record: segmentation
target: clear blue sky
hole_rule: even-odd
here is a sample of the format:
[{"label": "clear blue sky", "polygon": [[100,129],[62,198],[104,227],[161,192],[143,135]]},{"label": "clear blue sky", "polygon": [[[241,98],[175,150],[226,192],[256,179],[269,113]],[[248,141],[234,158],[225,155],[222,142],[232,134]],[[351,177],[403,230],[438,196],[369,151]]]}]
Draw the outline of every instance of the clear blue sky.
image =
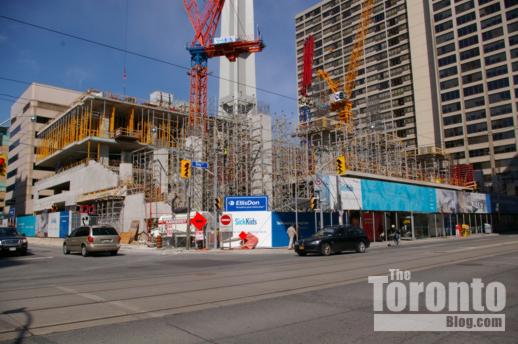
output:
[{"label": "clear blue sky", "polygon": [[[185,48],[186,43],[191,41],[193,32],[184,10],[183,0],[1,0],[0,14],[119,47],[125,48],[126,1],[128,6],[127,50],[133,51],[189,67],[189,56]],[[93,88],[123,94],[122,72],[125,54],[119,52],[16,23],[0,18],[0,77],[32,81],[79,90]],[[255,18],[267,46],[266,50],[257,56],[257,86],[296,98],[296,82],[294,16],[305,8],[318,2],[317,0],[255,0]],[[183,100],[188,98],[188,78],[185,70],[127,55],[127,69],[126,94],[146,99],[153,90],[170,91]],[[0,79],[0,121],[8,118],[12,104],[7,95],[18,96],[28,86]],[[296,101],[258,92],[259,99],[270,104],[273,112],[296,113]],[[214,97],[218,95],[218,82],[212,78],[209,87],[209,96]],[[208,66],[214,73],[218,73],[218,60],[214,59]]]}]

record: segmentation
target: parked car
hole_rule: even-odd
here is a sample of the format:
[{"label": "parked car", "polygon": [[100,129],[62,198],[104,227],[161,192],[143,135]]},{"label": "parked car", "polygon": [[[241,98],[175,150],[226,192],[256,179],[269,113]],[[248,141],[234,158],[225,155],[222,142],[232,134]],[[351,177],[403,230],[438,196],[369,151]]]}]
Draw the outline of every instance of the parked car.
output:
[{"label": "parked car", "polygon": [[299,255],[303,256],[309,253],[318,253],[326,256],[343,251],[354,250],[359,253],[365,253],[366,249],[369,247],[370,243],[365,233],[361,228],[348,225],[343,226],[327,226],[317,232],[316,234],[309,238],[299,240],[295,246],[295,250]]},{"label": "parked car", "polygon": [[71,252],[80,252],[85,257],[91,253],[104,252],[108,252],[112,255],[117,255],[120,245],[120,237],[115,229],[109,226],[83,226],[73,230],[67,237],[63,244],[63,253],[68,254]]},{"label": "parked car", "polygon": [[2,253],[7,252],[17,252],[22,255],[27,255],[28,245],[27,240],[25,236],[18,233],[16,228],[6,227],[0,227],[0,250]]}]

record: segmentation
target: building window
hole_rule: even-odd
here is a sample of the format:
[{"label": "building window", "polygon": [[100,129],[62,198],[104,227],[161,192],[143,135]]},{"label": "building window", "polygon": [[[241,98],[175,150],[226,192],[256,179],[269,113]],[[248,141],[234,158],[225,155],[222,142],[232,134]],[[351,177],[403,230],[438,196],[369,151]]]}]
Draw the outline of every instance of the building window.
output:
[{"label": "building window", "polygon": [[445,136],[446,137],[460,136],[463,135],[463,127],[461,126],[458,127],[446,129],[444,130]]},{"label": "building window", "polygon": [[486,117],[486,111],[487,110],[483,109],[481,110],[480,110],[469,112],[466,113],[466,120],[468,121],[472,121],[481,119]]},{"label": "building window", "polygon": [[450,0],[444,0],[437,2],[433,4],[433,8],[434,12],[437,11],[438,11],[446,7],[450,6]]},{"label": "building window", "polygon": [[20,130],[21,129],[21,125],[18,126],[12,130],[10,131],[9,135],[11,138],[15,136]]},{"label": "building window", "polygon": [[464,159],[465,157],[465,152],[461,151],[463,152],[456,152],[451,154],[452,158],[455,160]]},{"label": "building window", "polygon": [[504,61],[506,61],[506,53],[504,52],[502,52],[500,53],[485,57],[485,62],[486,66]]},{"label": "building window", "polygon": [[492,40],[490,39],[501,37],[503,36],[503,29],[500,27],[483,33],[482,34],[483,41]]},{"label": "building window", "polygon": [[18,139],[12,143],[9,147],[9,151],[11,151],[17,147],[20,143],[20,140]]},{"label": "building window", "polygon": [[440,85],[441,90],[443,90],[458,86],[459,84],[458,79],[456,78],[453,79],[441,82]]},{"label": "building window", "polygon": [[445,126],[461,123],[462,121],[462,117],[459,113],[458,115],[456,115],[445,117],[443,118],[443,122]]},{"label": "building window", "polygon": [[478,123],[467,125],[467,133],[470,134],[476,133],[484,131],[487,131],[487,123],[483,122],[484,123]]},{"label": "building window", "polygon": [[516,151],[516,145],[514,144],[509,144],[511,145],[507,145],[494,147],[494,154],[502,154]]},{"label": "building window", "polygon": [[24,113],[28,112],[27,111],[30,107],[30,102],[28,102],[23,108],[22,112]]},{"label": "building window", "polygon": [[510,104],[504,104],[506,105],[502,105],[490,108],[490,114],[493,118],[494,117],[510,113],[512,113],[512,105]]},{"label": "building window", "polygon": [[482,80],[482,73],[480,72],[476,72],[471,74],[463,76],[462,80],[464,84],[466,84]]},{"label": "building window", "polygon": [[17,172],[17,168],[16,168],[12,170],[7,173],[7,178],[12,178],[10,177],[16,176]]},{"label": "building window", "polygon": [[450,52],[455,51],[455,45],[456,44],[452,43],[437,48],[437,53],[438,55],[442,55]]},{"label": "building window", "polygon": [[475,69],[480,68],[481,66],[480,60],[473,60],[475,61],[467,62],[461,65],[461,70],[462,72],[466,72]]},{"label": "building window", "polygon": [[480,97],[476,98],[468,100],[465,101],[465,108],[467,109],[471,108],[485,105],[485,102],[484,97]]},{"label": "building window", "polygon": [[493,131],[494,130],[503,128],[512,127],[514,124],[514,122],[512,117],[506,117],[508,118],[498,119],[500,120],[495,120],[491,122]]},{"label": "building window", "polygon": [[438,36],[437,35],[436,41],[437,45],[439,45],[446,42],[454,39],[454,33],[452,32],[448,32],[448,33]]},{"label": "building window", "polygon": [[451,9],[448,9],[448,10],[438,13],[434,15],[434,20],[437,22],[447,18],[451,17],[452,14]]},{"label": "building window", "polygon": [[509,80],[506,76],[506,78],[495,80],[487,83],[488,87],[489,92],[490,91],[506,87],[510,86],[509,85]]},{"label": "building window", "polygon": [[462,49],[467,47],[478,43],[479,42],[478,37],[477,35],[473,36],[472,36],[459,41],[459,48]]},{"label": "building window", "polygon": [[18,154],[15,154],[15,155],[8,159],[8,165],[12,164],[13,163],[18,160]]},{"label": "building window", "polygon": [[486,74],[487,78],[491,78],[497,76],[505,74],[508,72],[507,65],[503,65],[489,69],[487,69]]},{"label": "building window", "polygon": [[449,29],[453,27],[453,24],[451,20],[448,21],[440,24],[437,24],[435,27],[436,34],[441,32]]},{"label": "building window", "polygon": [[457,66],[452,66],[454,67],[448,67],[450,68],[443,69],[439,71],[440,78],[445,78],[454,75],[456,75],[458,71],[457,70]]},{"label": "building window", "polygon": [[488,136],[486,135],[481,135],[483,136],[469,137],[468,140],[468,144],[471,145],[484,143],[488,142]]},{"label": "building window", "polygon": [[459,140],[447,141],[445,143],[445,147],[448,148],[452,148],[464,146],[464,139],[457,139]]},{"label": "building window", "polygon": [[479,10],[480,14],[481,17],[494,13],[500,11],[500,5],[499,3],[495,3],[495,4],[487,6]]},{"label": "building window", "polygon": [[469,156],[472,157],[477,157],[489,155],[489,148],[482,148],[484,149],[480,149],[470,150],[469,152]]},{"label": "building window", "polygon": [[489,103],[491,104],[506,100],[510,100],[511,98],[511,93],[508,91],[498,93],[489,95]]},{"label": "building window", "polygon": [[504,140],[506,139],[510,139],[515,137],[515,133],[514,130],[509,131],[497,133],[494,133],[492,136],[494,141]]},{"label": "building window", "polygon": [[483,85],[479,84],[480,85],[476,85],[464,88],[463,91],[464,96],[466,97],[477,94],[482,93],[484,90]]},{"label": "building window", "polygon": [[473,0],[471,0],[467,2],[456,6],[455,8],[456,14],[459,14],[470,9],[474,8],[474,4]]},{"label": "building window", "polygon": [[476,16],[474,12],[473,12],[457,17],[456,22],[457,20],[457,26],[459,26],[474,20],[476,19]]},{"label": "building window", "polygon": [[481,28],[484,29],[502,23],[501,15],[498,15],[482,21],[481,24]]},{"label": "building window", "polygon": [[457,99],[460,97],[460,92],[457,90],[449,92],[448,92],[441,95],[441,99],[444,103],[445,102],[452,100]]},{"label": "building window", "polygon": [[476,23],[461,28],[457,30],[459,38],[460,37],[461,37],[477,31],[477,27]]},{"label": "building window", "polygon": [[452,112],[459,111],[461,107],[459,102],[458,102],[442,106],[442,113],[444,114]]},{"label": "building window", "polygon": [[484,45],[484,53],[488,53],[499,50],[505,48],[505,42],[504,40],[500,40],[495,42],[494,42]]},{"label": "building window", "polygon": [[463,60],[464,60],[475,57],[480,55],[480,52],[478,47],[461,52],[460,55],[460,59]]}]

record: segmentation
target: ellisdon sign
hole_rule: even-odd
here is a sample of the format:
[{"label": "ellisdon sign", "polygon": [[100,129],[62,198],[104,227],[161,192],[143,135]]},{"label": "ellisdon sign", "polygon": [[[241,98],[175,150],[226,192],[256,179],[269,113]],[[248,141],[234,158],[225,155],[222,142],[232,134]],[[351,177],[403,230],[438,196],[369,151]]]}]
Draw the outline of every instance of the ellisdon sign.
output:
[{"label": "ellisdon sign", "polygon": [[230,196],[225,198],[225,212],[248,211],[268,211],[268,196],[248,196],[238,197]]}]

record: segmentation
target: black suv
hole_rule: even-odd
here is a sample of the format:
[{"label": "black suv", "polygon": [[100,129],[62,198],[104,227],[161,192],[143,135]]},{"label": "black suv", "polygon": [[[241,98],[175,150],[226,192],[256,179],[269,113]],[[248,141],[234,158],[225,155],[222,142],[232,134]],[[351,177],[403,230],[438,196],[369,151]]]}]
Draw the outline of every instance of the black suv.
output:
[{"label": "black suv", "polygon": [[354,250],[359,253],[364,253],[370,244],[369,240],[364,232],[361,228],[348,225],[342,226],[327,226],[317,232],[316,234],[309,238],[299,240],[295,246],[295,250],[299,255],[303,256],[309,253],[319,253],[327,256],[334,253],[351,250]]},{"label": "black suv", "polygon": [[0,227],[0,250],[3,254],[3,252],[17,252],[24,256],[27,253],[28,245],[26,237],[24,235],[20,235],[15,228],[5,227]]}]

